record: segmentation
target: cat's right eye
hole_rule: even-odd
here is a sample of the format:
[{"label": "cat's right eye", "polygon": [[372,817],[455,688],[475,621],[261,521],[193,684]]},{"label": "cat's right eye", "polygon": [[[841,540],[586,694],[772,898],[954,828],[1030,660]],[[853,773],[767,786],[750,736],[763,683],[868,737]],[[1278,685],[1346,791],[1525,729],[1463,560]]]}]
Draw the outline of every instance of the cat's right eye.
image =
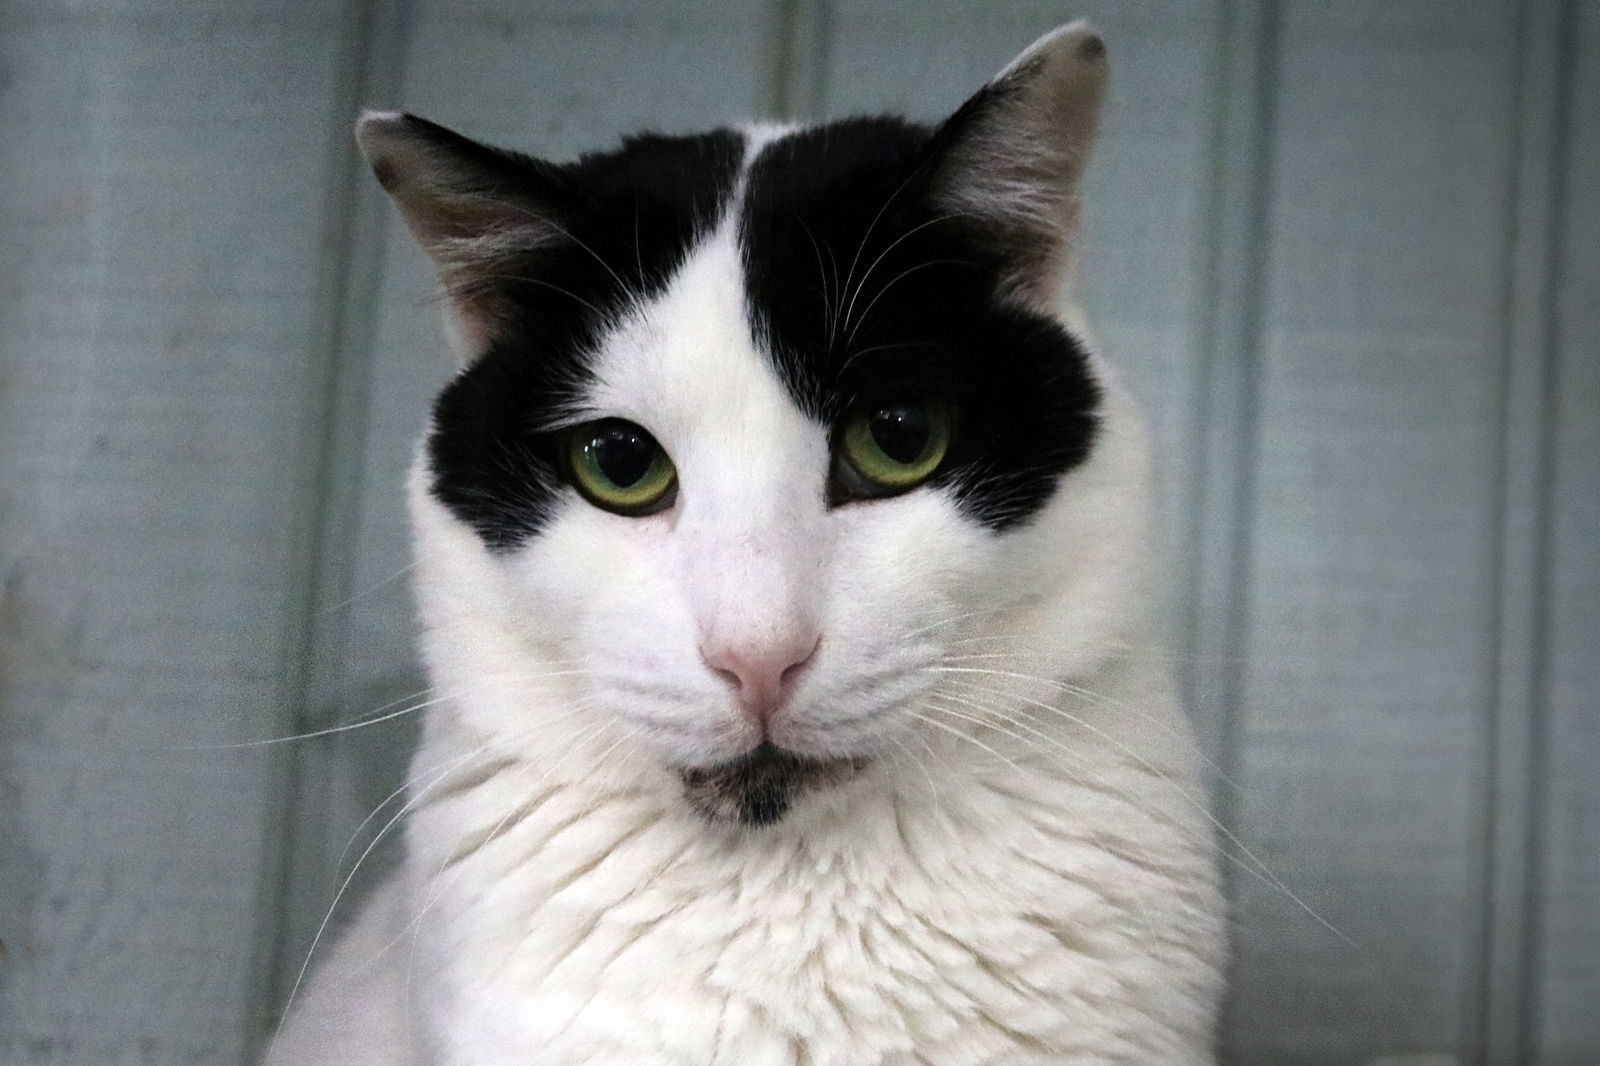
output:
[{"label": "cat's right eye", "polygon": [[569,431],[566,449],[567,466],[572,484],[590,502],[603,509],[626,516],[640,516],[655,513],[669,507],[676,495],[677,477],[675,467],[659,443],[643,428],[631,422],[612,418],[584,424]]}]

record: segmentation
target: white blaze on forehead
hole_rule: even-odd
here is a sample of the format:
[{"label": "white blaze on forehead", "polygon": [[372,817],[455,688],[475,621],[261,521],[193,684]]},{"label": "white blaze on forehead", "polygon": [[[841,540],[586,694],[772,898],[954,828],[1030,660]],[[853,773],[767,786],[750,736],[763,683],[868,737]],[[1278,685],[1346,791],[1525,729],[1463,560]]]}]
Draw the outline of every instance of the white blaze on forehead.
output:
[{"label": "white blaze on forehead", "polygon": [[661,297],[642,307],[606,343],[595,368],[597,384],[589,399],[594,415],[627,418],[645,427],[663,444],[679,468],[685,516],[730,502],[739,505],[725,517],[767,512],[769,508],[792,500],[807,474],[813,475],[812,494],[820,504],[827,457],[827,431],[799,410],[767,356],[756,346],[747,312],[742,261],[731,220],[724,221],[709,239],[694,249]]},{"label": "white blaze on forehead", "polygon": [[736,237],[736,209],[691,253],[662,296],[641,307],[606,343],[595,368],[597,384],[588,403],[595,415],[622,417],[641,424],[659,440],[679,469],[679,489],[671,551],[704,633],[736,631],[759,643],[814,624],[816,576],[827,559],[826,485],[829,462],[828,430],[802,413],[753,335],[747,308],[742,254]]}]

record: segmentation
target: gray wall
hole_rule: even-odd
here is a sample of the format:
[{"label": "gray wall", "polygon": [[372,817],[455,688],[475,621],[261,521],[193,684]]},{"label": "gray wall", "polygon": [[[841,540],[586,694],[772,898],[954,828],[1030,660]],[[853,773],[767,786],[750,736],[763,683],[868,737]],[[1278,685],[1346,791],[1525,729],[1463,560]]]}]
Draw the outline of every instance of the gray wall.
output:
[{"label": "gray wall", "polygon": [[338,882],[340,853],[365,815],[401,780],[410,718],[304,743],[213,749],[345,723],[422,688],[410,644],[399,482],[430,393],[446,375],[425,267],[355,161],[347,130],[361,103],[406,107],[482,136],[562,157],[642,125],[678,129],[754,115],[818,116],[889,107],[931,117],[951,107],[1037,33],[1071,14],[1090,14],[1111,39],[1116,83],[1088,204],[1087,297],[1107,347],[1145,401],[1160,439],[1173,585],[1173,636],[1205,742],[1232,782],[1217,785],[1219,814],[1307,906],[1234,866],[1236,965],[1224,1040],[1233,1063],[1421,1062],[1590,1066],[1600,1060],[1600,168],[1600,0],[1281,0],[1023,2],[742,0],[347,3],[7,1],[0,19],[0,931],[0,1060],[8,1064],[241,1063],[270,1026]]}]

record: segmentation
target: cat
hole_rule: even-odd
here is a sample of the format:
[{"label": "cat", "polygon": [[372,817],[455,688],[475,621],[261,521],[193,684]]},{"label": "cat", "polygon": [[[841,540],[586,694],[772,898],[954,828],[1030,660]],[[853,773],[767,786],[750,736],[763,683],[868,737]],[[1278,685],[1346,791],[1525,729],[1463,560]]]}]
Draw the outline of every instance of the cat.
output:
[{"label": "cat", "polygon": [[434,689],[405,810],[405,858],[298,992],[267,1061],[272,1066],[462,1066],[1209,1064],[1224,942],[1213,844],[1183,713],[1148,633],[1146,436],[1126,392],[1060,300],[1108,69],[1101,36],[1077,22],[1043,36],[939,125],[887,117],[626,139],[619,148],[560,165],[488,147],[408,114],[368,113],[357,129],[360,148],[439,272],[464,367],[438,398],[409,483],[422,644]]}]

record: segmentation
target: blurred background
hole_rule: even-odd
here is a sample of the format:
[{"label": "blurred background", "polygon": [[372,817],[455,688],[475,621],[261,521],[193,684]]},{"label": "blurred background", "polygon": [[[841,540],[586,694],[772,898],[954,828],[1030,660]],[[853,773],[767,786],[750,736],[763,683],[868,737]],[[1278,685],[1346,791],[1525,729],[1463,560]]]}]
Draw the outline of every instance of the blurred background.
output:
[{"label": "blurred background", "polygon": [[426,266],[355,157],[349,129],[362,105],[403,107],[493,141],[563,158],[640,127],[679,131],[754,116],[802,118],[890,108],[930,119],[951,109],[1038,33],[1076,14],[1095,19],[1113,51],[1110,114],[1088,192],[1083,290],[1105,347],[1145,403],[1161,447],[1172,641],[1205,747],[1232,780],[1216,784],[1218,816],[1349,945],[1282,893],[1233,865],[1235,964],[1222,1044],[1230,1064],[1593,1065],[1600,1062],[1600,8],[1598,0],[1050,0],[818,0],[134,1],[8,0],[0,11],[0,940],[0,1063],[244,1064],[270,1029],[341,877],[389,812],[352,831],[401,781],[415,715],[310,741],[217,749],[349,723],[424,688],[412,649],[400,483],[431,394],[448,375]]}]

